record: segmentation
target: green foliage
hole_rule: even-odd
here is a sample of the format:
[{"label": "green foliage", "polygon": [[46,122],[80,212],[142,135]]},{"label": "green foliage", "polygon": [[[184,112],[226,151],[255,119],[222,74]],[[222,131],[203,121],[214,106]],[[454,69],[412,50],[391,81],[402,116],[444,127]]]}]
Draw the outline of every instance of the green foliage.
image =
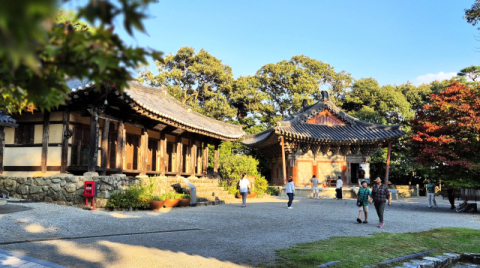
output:
[{"label": "green foliage", "polygon": [[464,68],[456,75],[463,77],[466,77],[474,81],[475,81],[479,78],[480,74],[480,66],[472,66]]},{"label": "green foliage", "polygon": [[180,199],[178,194],[174,192],[171,192],[167,193],[163,195],[162,196],[166,199]]},{"label": "green foliage", "polygon": [[[384,86],[380,86],[376,80],[372,78],[364,78],[359,80],[358,80],[353,84],[351,92],[347,93],[343,108],[348,111],[356,112],[361,114],[368,115],[378,122],[383,120],[379,118],[384,118],[387,124],[399,124],[406,120],[410,119],[413,115],[410,104],[402,93],[397,87],[389,85]],[[363,108],[365,107],[369,107],[369,109]]]},{"label": "green foliage", "polygon": [[[370,236],[362,236],[354,237],[350,236],[332,237],[328,239],[315,242],[299,244],[293,247],[277,251],[277,258],[274,264],[267,264],[261,267],[290,267],[294,268],[301,267],[315,267],[319,264],[342,260],[336,267],[349,268],[355,268],[376,265],[387,260],[402,256],[425,251],[432,249],[436,249],[435,255],[453,252],[465,252],[480,253],[478,245],[480,242],[480,230],[464,228],[440,228],[424,232],[416,233],[376,233]],[[404,260],[392,264],[388,267],[395,267],[401,265]],[[382,255],[377,253],[382,251]],[[378,265],[377,267],[387,267]],[[347,260],[344,256],[348,256]]]},{"label": "green foliage", "polygon": [[221,154],[219,160],[220,167],[219,172],[222,178],[221,185],[231,194],[236,194],[238,190],[237,189],[237,185],[243,173],[247,173],[249,176],[253,176],[255,179],[255,185],[252,191],[259,194],[264,193],[267,188],[268,184],[264,177],[259,174],[257,170],[258,160],[257,160],[250,156],[244,155],[238,155],[231,153],[230,149],[232,145],[228,143],[223,143],[220,147]]},{"label": "green foliage", "polygon": [[151,196],[148,194],[148,190],[144,187],[134,186],[129,186],[126,190],[122,191],[116,191],[111,194],[107,202],[106,207],[109,208],[149,208],[149,200],[151,200]]},{"label": "green foliage", "polygon": [[[473,26],[477,25],[480,20],[480,0],[476,0],[475,2],[470,9],[465,9],[465,17],[464,17],[467,21],[469,23],[473,25]],[[478,29],[480,30],[480,26]]]},{"label": "green foliage", "polygon": [[181,194],[177,195],[181,198],[178,199],[189,199],[192,197],[188,194]]},{"label": "green foliage", "polygon": [[272,196],[278,196],[280,192],[280,190],[276,187],[267,187],[266,191],[264,192]]},{"label": "green foliage", "polygon": [[269,64],[265,65],[258,70],[255,76],[256,81],[251,79],[250,84],[257,86],[259,91],[263,93],[264,99],[258,100],[262,105],[257,105],[260,109],[251,111],[259,121],[269,127],[274,126],[276,122],[295,113],[301,108],[302,102],[306,98],[310,104],[321,99],[320,88],[326,89],[330,91],[334,100],[339,100],[345,89],[349,88],[353,80],[350,75],[344,72],[335,72],[334,67],[326,63],[301,55],[299,56],[294,56],[288,61],[284,60],[275,64]]},{"label": "green foliage", "polygon": [[228,94],[231,90],[234,79],[231,68],[203,49],[196,53],[194,49],[189,47],[181,47],[175,55],[171,54],[167,56],[164,61],[157,61],[156,63],[159,74],[153,75],[151,71],[142,71],[139,80],[153,86],[159,86],[164,85],[168,88],[168,93],[181,102],[190,106],[197,112],[219,120],[230,121],[236,114],[236,109],[231,107],[227,98]]},{"label": "green foliage", "polygon": [[0,92],[1,96],[0,109],[10,113],[24,110],[32,105],[41,110],[48,110],[64,103],[69,89],[66,84],[67,79],[75,78],[94,82],[98,89],[102,85],[114,85],[122,91],[131,79],[130,70],[148,62],[146,57],[151,57],[160,61],[162,53],[154,50],[130,47],[126,45],[114,31],[113,20],[123,18],[123,25],[131,36],[134,28],[144,33],[141,20],[146,17],[145,9],[153,0],[136,1],[132,0],[121,1],[116,6],[108,0],[96,1],[90,0],[78,9],[76,18],[69,13],[58,14],[57,1],[49,0],[28,0],[26,1],[6,1],[0,9],[0,75]]},{"label": "green foliage", "polygon": [[155,201],[164,201],[165,199],[164,195],[159,196],[157,195],[152,195],[151,197],[150,195],[150,200]]}]

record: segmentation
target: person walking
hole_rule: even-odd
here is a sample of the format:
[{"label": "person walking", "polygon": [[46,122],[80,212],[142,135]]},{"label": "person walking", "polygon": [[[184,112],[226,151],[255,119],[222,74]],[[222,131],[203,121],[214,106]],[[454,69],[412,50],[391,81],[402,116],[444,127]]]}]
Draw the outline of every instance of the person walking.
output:
[{"label": "person walking", "polygon": [[342,193],[343,181],[340,176],[339,176],[337,180],[336,181],[336,194],[337,194],[336,198],[337,200],[341,200],[342,198]]},{"label": "person walking", "polygon": [[316,177],[316,175],[313,175],[313,176],[310,181],[311,181],[312,185],[312,187],[314,199],[319,199],[318,197],[319,189],[318,187],[319,181]]},{"label": "person walking", "polygon": [[240,193],[242,196],[242,208],[246,208],[246,200],[248,195],[250,191],[250,183],[248,179],[247,178],[247,174],[243,172],[242,177],[239,182],[239,189]]},{"label": "person walking", "polygon": [[359,190],[357,194],[358,199],[356,200],[361,202],[361,204],[359,207],[359,213],[357,219],[357,223],[362,223],[362,212],[363,212],[365,216],[365,220],[363,222],[364,224],[368,223],[368,205],[372,203],[372,199],[371,196],[372,192],[367,187],[367,182],[362,180],[361,185],[362,186]]},{"label": "person walking", "polygon": [[292,209],[292,205],[291,207],[293,201],[295,189],[294,187],[294,183],[292,177],[293,176],[290,176],[287,183],[286,188],[286,192],[288,196],[289,200],[287,204],[287,207],[288,209]]},{"label": "person walking", "polygon": [[377,214],[379,218],[379,223],[378,227],[381,228],[384,226],[384,212],[386,203],[388,200],[388,206],[391,206],[390,193],[387,186],[388,185],[382,184],[382,179],[378,176],[375,181],[376,183],[373,187],[372,193],[372,197]]},{"label": "person walking", "polygon": [[364,181],[365,177],[365,172],[361,166],[360,166],[358,171],[357,174],[358,182],[361,187],[361,183],[359,182]]},{"label": "person walking", "polygon": [[431,179],[428,179],[428,184],[426,185],[428,201],[429,203],[429,208],[432,208],[432,202],[436,209],[437,208],[438,208],[435,198],[435,194],[436,186],[432,181]]},{"label": "person walking", "polygon": [[457,208],[455,206],[455,188],[452,186],[448,186],[447,191],[447,193],[448,199],[451,205],[451,208],[449,209],[453,209]]}]

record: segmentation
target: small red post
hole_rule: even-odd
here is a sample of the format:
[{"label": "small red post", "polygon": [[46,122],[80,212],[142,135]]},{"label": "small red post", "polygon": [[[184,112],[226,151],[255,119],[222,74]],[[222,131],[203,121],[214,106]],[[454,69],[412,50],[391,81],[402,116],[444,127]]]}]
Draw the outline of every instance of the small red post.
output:
[{"label": "small red post", "polygon": [[96,197],[92,197],[92,206],[91,210],[95,210],[95,203],[94,198]]}]

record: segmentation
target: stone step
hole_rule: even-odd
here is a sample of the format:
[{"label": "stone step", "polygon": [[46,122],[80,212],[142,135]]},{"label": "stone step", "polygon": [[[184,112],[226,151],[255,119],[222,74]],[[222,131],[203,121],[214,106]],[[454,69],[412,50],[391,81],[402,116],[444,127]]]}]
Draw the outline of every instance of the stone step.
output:
[{"label": "stone step", "polygon": [[205,206],[220,205],[225,204],[225,201],[221,200],[216,200],[218,201],[211,201],[197,202],[197,206]]},{"label": "stone step", "polygon": [[[215,183],[191,183],[197,188],[214,187],[218,187],[222,188],[224,187],[220,187],[219,184]],[[188,184],[184,183],[182,183],[181,186],[183,188],[187,188],[189,187]]]},{"label": "stone step", "polygon": [[228,192],[222,193],[216,193],[204,192],[200,192],[202,193],[197,193],[197,196],[200,197],[213,197],[211,196],[217,197],[221,199],[222,199],[229,198],[227,199],[236,198],[232,195],[228,194]]}]

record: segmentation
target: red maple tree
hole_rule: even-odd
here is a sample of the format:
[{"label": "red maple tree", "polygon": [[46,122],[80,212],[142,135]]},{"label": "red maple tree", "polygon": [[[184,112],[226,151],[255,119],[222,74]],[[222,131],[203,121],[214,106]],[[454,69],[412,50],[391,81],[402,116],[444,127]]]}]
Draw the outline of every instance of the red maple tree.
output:
[{"label": "red maple tree", "polygon": [[440,178],[452,185],[469,187],[480,185],[480,140],[480,89],[456,82],[438,94],[430,94],[430,104],[423,106],[421,110],[417,111],[415,118],[409,122],[412,124],[412,135],[409,139],[412,151],[417,161],[427,167],[431,167],[433,172]]}]

